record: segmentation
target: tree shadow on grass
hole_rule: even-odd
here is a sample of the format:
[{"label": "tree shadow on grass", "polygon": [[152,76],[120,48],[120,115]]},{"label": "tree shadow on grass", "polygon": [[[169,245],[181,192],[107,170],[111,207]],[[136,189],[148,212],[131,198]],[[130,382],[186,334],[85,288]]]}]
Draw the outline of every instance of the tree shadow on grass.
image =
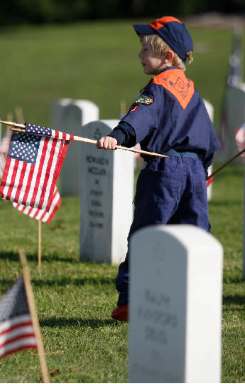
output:
[{"label": "tree shadow on grass", "polygon": [[90,277],[76,278],[65,277],[57,279],[51,280],[34,279],[33,281],[34,285],[39,287],[46,286],[52,287],[53,286],[67,286],[72,285],[76,286],[93,285],[97,286],[100,285],[114,285],[115,281],[115,278],[109,277],[103,277],[98,276],[94,277]]},{"label": "tree shadow on grass", "polygon": [[[242,295],[225,295],[223,298],[223,304],[226,305],[244,306],[245,304],[245,293],[242,297]],[[244,308],[240,308],[243,309],[244,311]]]},{"label": "tree shadow on grass", "polygon": [[50,317],[52,318],[48,318],[40,320],[40,325],[45,327],[75,327],[73,326],[82,327],[99,328],[113,325],[118,324],[118,322],[112,319],[106,319],[102,320],[98,319],[92,319],[70,318],[64,318],[62,317],[58,318],[54,317]]},{"label": "tree shadow on grass", "polygon": [[[114,285],[115,283],[115,278],[105,278],[98,276],[99,277],[83,278],[72,278],[67,277],[56,279],[45,280],[39,279],[32,279],[32,282],[33,286],[40,287],[64,287],[72,285],[77,286],[91,285],[98,286],[107,286]],[[17,278],[16,276],[16,279],[11,279],[1,278],[1,286],[9,288],[14,283]]]},{"label": "tree shadow on grass", "polygon": [[241,273],[231,276],[224,276],[223,281],[224,284],[240,284],[244,282],[245,282],[245,279],[239,274]]},{"label": "tree shadow on grass", "polygon": [[[0,260],[3,260],[12,261],[16,262],[20,260],[19,255],[17,252],[9,251],[0,251]],[[29,256],[28,254],[28,260],[32,261],[32,258],[34,261],[34,255]],[[37,255],[35,258],[36,261],[37,257]]]},{"label": "tree shadow on grass", "polygon": [[[61,255],[55,253],[47,256],[43,255],[42,258],[43,262],[60,262],[79,263],[80,261],[81,260],[69,257],[65,257]],[[18,252],[8,251],[0,251],[0,260],[15,261],[13,262],[19,261],[19,256]],[[38,259],[37,254],[32,254],[28,253],[27,256],[27,260],[31,262],[37,262]]]}]

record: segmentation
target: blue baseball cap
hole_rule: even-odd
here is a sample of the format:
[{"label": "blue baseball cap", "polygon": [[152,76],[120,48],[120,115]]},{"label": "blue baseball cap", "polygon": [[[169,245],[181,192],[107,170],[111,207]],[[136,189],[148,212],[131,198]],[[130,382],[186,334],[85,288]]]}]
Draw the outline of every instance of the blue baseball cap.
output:
[{"label": "blue baseball cap", "polygon": [[184,61],[186,61],[189,52],[193,52],[193,42],[191,36],[188,31],[183,22],[176,18],[171,16],[164,16],[166,17],[159,18],[155,20],[149,24],[137,24],[132,26],[138,35],[146,35],[155,34],[161,37],[180,58]]}]

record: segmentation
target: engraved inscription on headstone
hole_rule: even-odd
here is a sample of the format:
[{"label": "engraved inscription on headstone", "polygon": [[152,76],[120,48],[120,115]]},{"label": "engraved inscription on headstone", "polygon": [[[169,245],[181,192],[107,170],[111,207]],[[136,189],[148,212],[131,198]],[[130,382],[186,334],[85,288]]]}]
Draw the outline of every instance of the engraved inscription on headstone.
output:
[{"label": "engraved inscription on headstone", "polygon": [[[81,260],[93,261],[95,262],[118,263],[124,259],[127,249],[127,237],[132,219],[133,183],[134,177],[134,160],[132,154],[118,150],[114,151],[106,150],[100,150],[96,146],[87,144],[80,152],[81,172],[80,217],[80,254]],[[107,134],[118,124],[118,120],[103,120],[89,123],[83,127],[84,135],[89,138],[96,139]]]},{"label": "engraved inscription on headstone", "polygon": [[222,294],[222,247],[211,235],[198,228],[188,225],[159,225],[143,229],[134,234],[130,242],[130,305],[129,312],[130,316],[129,327],[129,382],[218,382],[220,378],[221,356],[221,316]]},{"label": "engraved inscription on headstone", "polygon": [[[97,120],[99,116],[99,109],[92,101],[83,100],[62,99],[54,104],[53,111],[53,122],[52,126],[56,129],[60,129],[78,136],[84,136],[82,126],[93,120]],[[62,168],[59,187],[62,195],[79,195],[80,187],[80,158],[81,146],[86,144],[76,143],[72,143],[72,147],[68,152],[66,160]]]}]

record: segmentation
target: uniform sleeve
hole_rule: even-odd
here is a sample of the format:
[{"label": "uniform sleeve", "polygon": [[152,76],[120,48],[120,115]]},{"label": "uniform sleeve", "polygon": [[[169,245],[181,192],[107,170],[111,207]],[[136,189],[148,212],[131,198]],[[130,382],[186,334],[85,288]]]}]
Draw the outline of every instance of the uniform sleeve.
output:
[{"label": "uniform sleeve", "polygon": [[131,147],[135,145],[136,143],[136,139],[135,132],[132,126],[126,122],[122,121],[121,121],[118,126],[113,129],[113,130],[108,136],[112,137],[116,139],[118,144],[121,145],[128,146],[126,147]]},{"label": "uniform sleeve", "polygon": [[151,85],[145,88],[140,95],[135,101],[131,107],[126,115],[122,118],[121,122],[129,124],[134,130],[137,144],[139,143],[147,137],[158,126],[159,112],[159,106],[161,102],[161,108],[163,108],[163,98],[160,99],[155,86]]}]

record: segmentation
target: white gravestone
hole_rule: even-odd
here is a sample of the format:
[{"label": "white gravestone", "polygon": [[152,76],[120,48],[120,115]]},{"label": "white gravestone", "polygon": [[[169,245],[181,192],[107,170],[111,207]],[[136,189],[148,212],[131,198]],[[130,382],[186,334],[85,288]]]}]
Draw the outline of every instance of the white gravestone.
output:
[{"label": "white gravestone", "polygon": [[[212,104],[206,100],[204,100],[204,103],[206,108],[211,121],[213,122],[214,118],[214,108]],[[208,186],[207,191],[208,201],[210,201],[212,197],[212,183]],[[208,175],[211,175],[213,171],[213,167],[211,164],[208,169]]]},{"label": "white gravestone", "polygon": [[[127,250],[127,237],[132,220],[133,210],[134,157],[132,153],[119,150],[112,151],[99,149],[94,145],[89,144],[85,144],[81,147],[80,154],[81,169],[80,216],[80,257],[82,261],[103,262],[117,264],[121,262],[125,257]],[[118,120],[105,120],[103,121],[96,121],[83,126],[83,132],[86,137],[94,139],[98,139],[102,136],[106,135],[118,124]]]},{"label": "white gravestone", "polygon": [[221,327],[222,305],[222,272],[223,252],[221,244],[210,234],[196,227],[189,225],[159,225],[143,229],[134,234],[130,242],[130,269],[129,348],[129,382],[219,382],[221,371]]},{"label": "white gravestone", "polygon": [[[91,121],[99,119],[99,109],[92,101],[83,100],[62,99],[54,104],[53,111],[53,122],[52,126],[56,129],[64,130],[69,133],[75,133],[73,135],[84,136],[82,125],[86,124]],[[68,195],[75,195],[79,196],[80,186],[80,147],[82,144],[76,142],[71,144],[72,148],[68,153],[61,172],[59,185],[60,191],[63,196]]]}]

